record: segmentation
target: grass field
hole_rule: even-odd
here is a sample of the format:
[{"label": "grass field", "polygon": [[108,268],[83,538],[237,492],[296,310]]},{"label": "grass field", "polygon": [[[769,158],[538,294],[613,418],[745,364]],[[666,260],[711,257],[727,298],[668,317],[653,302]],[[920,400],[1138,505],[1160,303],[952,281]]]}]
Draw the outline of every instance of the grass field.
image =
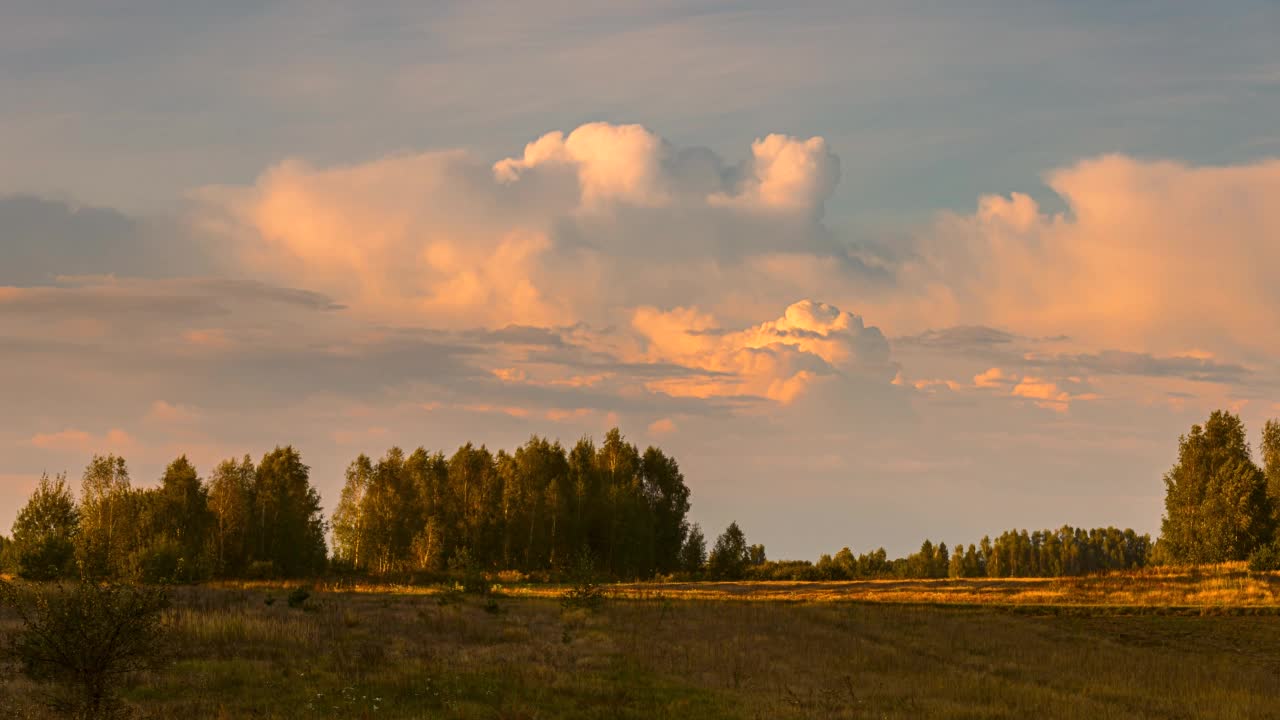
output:
[{"label": "grass field", "polygon": [[[338,591],[317,588],[303,610],[287,607],[281,586],[178,587],[169,618],[174,648],[163,670],[138,678],[127,697],[146,717],[361,718],[1250,718],[1280,717],[1280,616],[1274,614],[1277,579],[1229,567],[1201,573],[1143,573],[1071,580],[622,585],[597,613],[562,609],[551,587],[514,587],[492,602],[473,597],[451,598],[420,588],[359,587]],[[43,718],[37,686],[7,672],[0,687],[0,706],[16,717]]]}]

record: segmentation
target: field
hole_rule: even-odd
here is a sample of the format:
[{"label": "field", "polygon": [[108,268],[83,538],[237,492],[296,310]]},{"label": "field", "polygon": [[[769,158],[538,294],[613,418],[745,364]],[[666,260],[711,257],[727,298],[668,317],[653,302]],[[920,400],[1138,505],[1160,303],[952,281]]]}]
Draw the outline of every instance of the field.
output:
[{"label": "field", "polygon": [[[1226,566],[1201,573],[1155,572],[1060,580],[624,585],[610,587],[611,596],[597,612],[561,608],[555,587],[509,586],[494,600],[440,593],[437,589],[382,586],[316,587],[303,609],[288,607],[284,586],[252,585],[177,588],[169,620],[174,646],[163,670],[139,677],[126,695],[144,717],[361,718],[1253,718],[1280,717],[1280,604],[1275,600],[1280,578]],[[19,718],[43,718],[38,687],[9,673],[0,680],[0,707]],[[13,628],[13,618],[4,616],[0,627]]]}]

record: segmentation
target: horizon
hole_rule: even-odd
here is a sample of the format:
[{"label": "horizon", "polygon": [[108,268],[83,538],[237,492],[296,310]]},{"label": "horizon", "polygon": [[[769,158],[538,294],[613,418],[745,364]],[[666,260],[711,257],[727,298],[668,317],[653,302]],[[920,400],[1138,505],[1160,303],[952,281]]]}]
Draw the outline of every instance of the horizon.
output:
[{"label": "horizon", "polygon": [[677,460],[693,496],[690,517],[712,538],[733,520],[773,558],[813,560],[844,547],[905,557],[923,541],[970,543],[1012,528],[1115,527],[1159,535],[1166,471],[1177,461],[1178,437],[1222,407],[1243,418],[1255,451],[1264,420],[1280,416],[1280,205],[1280,138],[1267,119],[1280,116],[1280,71],[1272,44],[1280,7],[1239,1],[1228,15],[1190,2],[1154,7],[989,2],[939,14],[913,5],[803,3],[784,13],[751,3],[626,4],[585,13],[568,3],[492,12],[478,4],[384,4],[359,12],[282,3],[262,10],[125,2],[56,11],[35,3],[0,11],[0,90],[26,101],[0,110],[0,282],[0,398],[0,530],[5,533],[42,472],[66,473],[73,488],[92,454],[123,455],[135,486],[153,487],[169,461],[185,453],[205,478],[218,461],[290,444],[300,451],[331,518],[348,462],[395,447],[450,452],[467,441],[509,451],[534,435],[571,444],[617,425],[632,444],[658,446]]}]

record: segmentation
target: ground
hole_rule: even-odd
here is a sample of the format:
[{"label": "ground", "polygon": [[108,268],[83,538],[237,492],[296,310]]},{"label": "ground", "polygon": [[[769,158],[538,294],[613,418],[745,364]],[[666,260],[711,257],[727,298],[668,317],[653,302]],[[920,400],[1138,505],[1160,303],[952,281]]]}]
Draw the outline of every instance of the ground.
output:
[{"label": "ground", "polygon": [[[504,587],[505,595],[492,600],[407,587],[316,587],[303,608],[288,607],[286,587],[268,585],[176,588],[170,619],[172,651],[161,670],[136,678],[126,697],[144,717],[349,718],[1280,718],[1280,616],[1264,596],[1278,579],[1229,568],[1208,573],[1127,574],[1071,581],[932,581],[909,583],[670,585],[617,586],[598,611],[562,608],[552,588]],[[38,687],[12,674],[0,684],[0,704],[17,717],[43,718]]]}]

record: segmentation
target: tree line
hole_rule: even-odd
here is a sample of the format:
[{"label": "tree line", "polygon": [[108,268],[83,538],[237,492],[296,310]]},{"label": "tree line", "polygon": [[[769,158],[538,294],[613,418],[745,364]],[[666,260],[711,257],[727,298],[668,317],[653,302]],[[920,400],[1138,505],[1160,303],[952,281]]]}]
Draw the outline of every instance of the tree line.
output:
[{"label": "tree line", "polygon": [[742,579],[828,581],[889,578],[961,578],[1056,577],[1141,568],[1151,562],[1152,541],[1148,535],[1139,535],[1131,529],[1121,530],[1113,527],[1088,529],[1065,526],[1057,530],[1008,530],[994,539],[984,536],[978,544],[958,544],[952,552],[945,543],[935,544],[926,538],[918,552],[891,560],[883,548],[856,555],[847,546],[833,555],[823,553],[817,561],[762,561],[745,565],[739,575]]},{"label": "tree line", "polygon": [[275,448],[255,464],[249,456],[221,462],[205,480],[184,455],[169,464],[155,488],[134,488],[123,457],[95,456],[83,473],[77,498],[65,475],[43,476],[13,526],[11,539],[0,536],[0,569],[33,578],[82,577],[184,582],[213,578],[304,576],[335,572],[407,576],[509,570],[550,578],[587,558],[601,575],[612,578],[847,580],[869,578],[1049,577],[1138,568],[1153,564],[1193,564],[1248,560],[1255,569],[1280,569],[1280,421],[1267,421],[1261,434],[1261,464],[1255,463],[1243,422],[1233,413],[1218,411],[1179,439],[1177,463],[1165,474],[1166,508],[1159,540],[1118,528],[1013,530],[965,546],[925,541],[918,552],[891,560],[883,548],[856,555],[847,547],[817,560],[768,560],[763,544],[750,544],[735,521],[709,547],[700,526],[688,522],[691,495],[677,461],[654,446],[641,451],[613,428],[599,446],[585,437],[570,448],[537,436],[511,452],[466,444],[452,454],[392,448],[376,461],[362,454],[351,463],[331,522],[326,522],[307,467],[294,447]]},{"label": "tree line", "polygon": [[535,436],[511,453],[466,444],[449,457],[420,448],[407,455],[396,447],[376,461],[361,454],[347,469],[345,486],[333,515],[334,565],[379,575],[410,572],[437,572],[469,563],[490,570],[548,571],[566,567],[579,554],[588,554],[602,573],[619,578],[646,578],[681,570],[682,552],[692,530],[687,521],[691,495],[677,461],[654,446],[641,451],[614,428],[598,448],[590,438],[580,439],[572,448]]},{"label": "tree line", "polygon": [[146,582],[188,582],[214,577],[319,575],[326,567],[325,527],[319,496],[310,483],[309,470],[296,449],[284,446],[265,454],[256,466],[249,457],[221,462],[206,481],[184,455],[168,465],[157,487],[144,489],[133,487],[125,459],[114,455],[95,456],[83,472],[78,499],[64,474],[42,477],[25,506],[19,512],[2,552],[5,568],[31,579],[51,579],[73,576]]}]

